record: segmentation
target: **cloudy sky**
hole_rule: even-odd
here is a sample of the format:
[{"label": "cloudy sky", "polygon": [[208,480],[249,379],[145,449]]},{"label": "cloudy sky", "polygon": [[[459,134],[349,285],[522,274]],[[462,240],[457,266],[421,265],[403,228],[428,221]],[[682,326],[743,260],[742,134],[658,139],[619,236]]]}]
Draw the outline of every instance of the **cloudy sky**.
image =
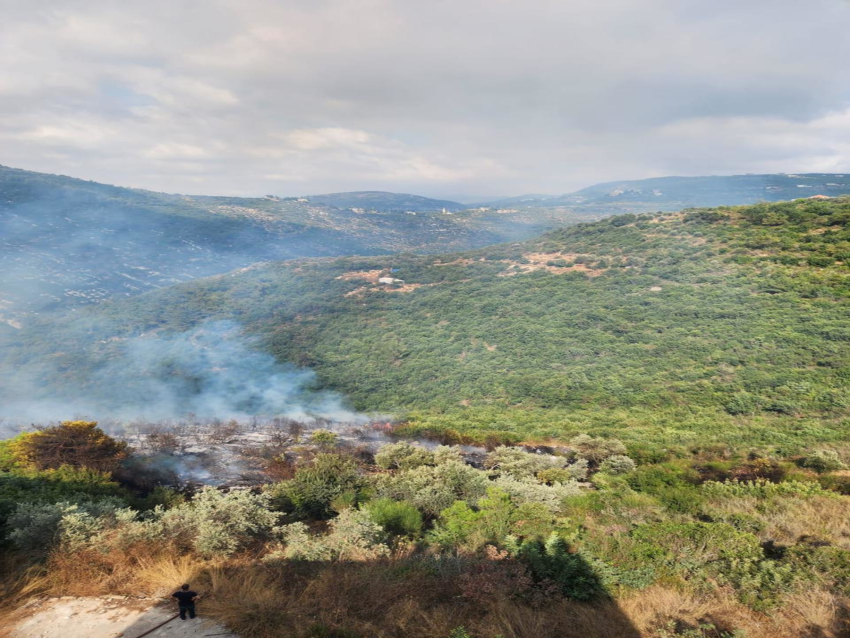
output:
[{"label": "cloudy sky", "polygon": [[164,191],[205,194],[286,195],[377,189],[456,197],[566,192],[600,181],[651,176],[775,172],[850,171],[850,0],[144,0],[0,0],[0,164]]}]

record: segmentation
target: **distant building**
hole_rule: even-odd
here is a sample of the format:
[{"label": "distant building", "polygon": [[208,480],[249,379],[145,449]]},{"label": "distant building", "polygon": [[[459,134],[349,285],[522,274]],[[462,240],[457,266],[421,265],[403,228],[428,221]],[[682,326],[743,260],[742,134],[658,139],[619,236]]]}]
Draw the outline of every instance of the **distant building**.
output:
[{"label": "distant building", "polygon": [[378,279],[378,283],[387,285],[398,284],[402,284],[405,282],[402,280],[391,277],[381,277]]}]

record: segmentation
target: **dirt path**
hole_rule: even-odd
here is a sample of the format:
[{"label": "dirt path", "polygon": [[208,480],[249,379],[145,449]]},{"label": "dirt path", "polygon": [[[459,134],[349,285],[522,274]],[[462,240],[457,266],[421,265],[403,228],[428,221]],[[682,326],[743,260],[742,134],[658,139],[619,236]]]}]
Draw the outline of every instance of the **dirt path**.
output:
[{"label": "dirt path", "polygon": [[[158,599],[130,599],[119,597],[76,598],[64,597],[59,598],[36,600],[21,609],[9,625],[0,627],[0,637],[16,638],[137,638],[154,627],[174,616],[176,611],[173,606],[161,604]],[[144,638],[198,638],[212,636],[223,638],[240,638],[222,626],[200,616],[194,620],[182,621],[178,618],[151,632]],[[198,612],[203,613],[201,604]]]}]

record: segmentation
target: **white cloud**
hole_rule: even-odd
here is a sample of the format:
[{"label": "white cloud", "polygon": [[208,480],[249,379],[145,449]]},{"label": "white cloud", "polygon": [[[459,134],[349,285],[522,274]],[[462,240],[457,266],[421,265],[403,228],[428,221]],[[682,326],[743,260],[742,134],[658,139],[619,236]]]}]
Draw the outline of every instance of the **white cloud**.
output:
[{"label": "white cloud", "polygon": [[294,194],[347,189],[404,189],[432,194],[468,192],[484,193],[563,192],[601,180],[675,173],[835,170],[850,172],[847,125],[850,40],[845,34],[850,4],[841,0],[714,0],[525,0],[433,0],[210,0],[204,3],[149,0],[144,3],[117,3],[106,0],[35,0],[4,5],[0,32],[0,163],[155,189],[250,194]]}]

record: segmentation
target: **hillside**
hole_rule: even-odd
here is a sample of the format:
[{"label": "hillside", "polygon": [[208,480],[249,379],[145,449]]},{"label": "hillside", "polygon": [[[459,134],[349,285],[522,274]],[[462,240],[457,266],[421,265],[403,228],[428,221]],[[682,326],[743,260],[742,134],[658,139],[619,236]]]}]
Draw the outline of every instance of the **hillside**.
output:
[{"label": "hillside", "polygon": [[[49,318],[9,331],[0,353],[0,411],[13,417],[16,402],[58,406],[54,418],[86,412],[102,422],[67,421],[0,440],[0,600],[0,628],[27,638],[33,626],[61,616],[93,636],[147,629],[164,613],[148,606],[183,581],[199,592],[198,617],[242,636],[461,638],[525,637],[556,638],[779,638],[847,636],[850,571],[850,392],[850,333],[846,320],[850,298],[850,198],[621,216],[551,232],[536,239],[452,254],[303,259],[264,264]],[[320,389],[338,389],[376,416],[342,423],[340,398]],[[294,408],[313,408],[328,419],[293,418]],[[149,409],[175,398],[173,420]],[[196,626],[176,620],[162,635]],[[267,352],[317,373],[276,362]]]},{"label": "hillside", "polygon": [[[632,437],[670,441],[770,437],[778,446],[815,436],[833,438],[847,430],[850,341],[846,320],[850,298],[850,199],[833,199],[619,217],[555,231],[529,241],[440,256],[402,256],[299,260],[266,264],[105,305],[70,322],[42,320],[14,334],[3,356],[19,380],[22,370],[31,370],[35,384],[58,396],[100,396],[107,412],[110,383],[101,377],[93,385],[92,372],[134,344],[174,331],[188,331],[210,320],[236,320],[279,360],[314,369],[320,386],[343,392],[359,410],[409,413],[426,427],[458,429],[468,433],[513,432],[521,436],[562,437],[579,427],[627,429]],[[388,276],[402,281],[383,285],[377,279]]]},{"label": "hillside", "polygon": [[487,216],[479,211],[465,215],[415,214],[421,205],[424,210],[442,209],[447,202],[396,194],[373,194],[353,206],[360,194],[329,195],[326,203],[304,198],[246,198],[173,195],[111,186],[71,178],[0,167],[0,325],[18,327],[29,315],[89,305],[227,271],[261,261],[319,256],[460,250],[529,235],[578,219],[561,210],[531,217],[526,214]]}]

